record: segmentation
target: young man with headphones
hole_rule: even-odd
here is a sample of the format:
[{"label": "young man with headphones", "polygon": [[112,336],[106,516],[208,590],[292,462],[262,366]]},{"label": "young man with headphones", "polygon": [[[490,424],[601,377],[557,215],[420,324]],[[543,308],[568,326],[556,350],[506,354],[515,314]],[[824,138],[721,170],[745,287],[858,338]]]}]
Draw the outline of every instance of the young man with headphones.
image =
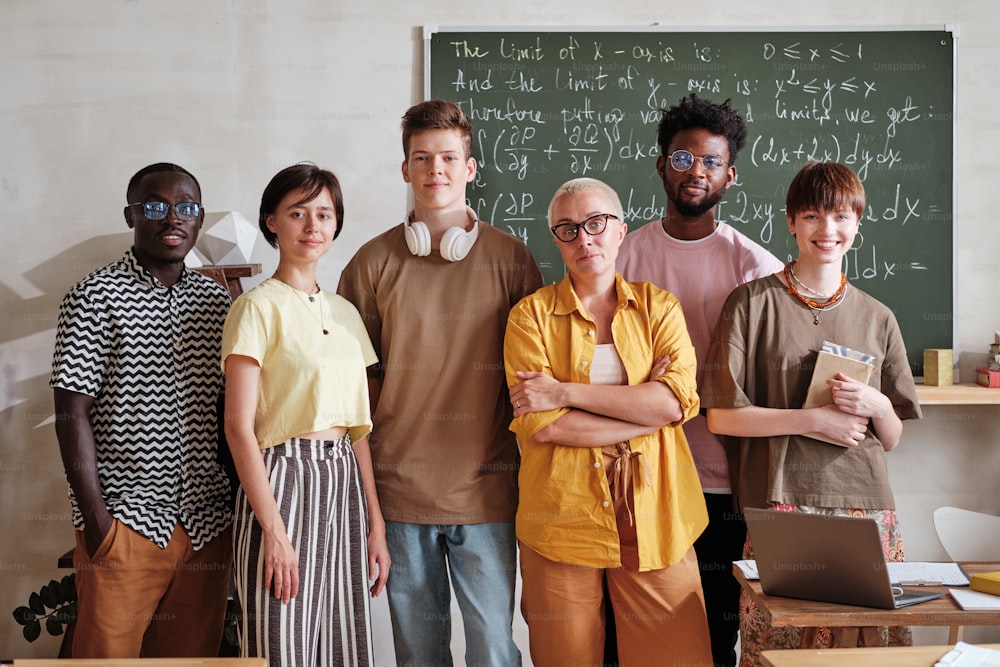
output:
[{"label": "young man with headphones", "polygon": [[503,367],[503,337],[510,307],[543,285],[541,275],[525,243],[481,220],[466,203],[466,187],[475,177],[477,165],[471,154],[472,124],[457,104],[432,99],[410,108],[403,117],[403,177],[413,191],[413,207],[401,224],[365,243],[343,271],[337,291],[359,309],[381,363],[369,368],[374,424],[370,444],[393,570],[387,586],[397,664],[452,665],[449,576],[464,618],[467,664],[520,666],[520,654],[512,638],[516,552],[514,521],[517,498],[518,451],[514,435],[508,429],[512,416]]}]

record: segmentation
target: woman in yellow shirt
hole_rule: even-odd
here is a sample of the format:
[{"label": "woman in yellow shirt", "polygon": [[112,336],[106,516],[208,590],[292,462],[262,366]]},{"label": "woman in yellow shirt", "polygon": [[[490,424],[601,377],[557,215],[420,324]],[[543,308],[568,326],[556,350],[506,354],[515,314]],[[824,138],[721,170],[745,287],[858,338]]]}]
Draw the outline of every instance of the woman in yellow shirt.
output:
[{"label": "woman in yellow shirt", "polygon": [[234,523],[235,579],[243,614],[239,625],[242,656],[265,656],[271,665],[371,665],[373,661],[368,592],[376,596],[384,587],[390,563],[383,521],[376,493],[368,441],[371,424],[365,368],[377,361],[359,314],[345,299],[319,288],[315,267],[343,226],[343,198],[335,174],[306,163],[283,169],[270,181],[261,198],[259,225],[267,241],[279,250],[279,262],[273,276],[234,301],[223,332],[222,363],[226,378],[225,429],[241,484]]},{"label": "woman in yellow shirt", "polygon": [[516,527],[520,548],[523,585],[522,611],[528,624],[531,655],[535,665],[601,664],[604,642],[604,582],[608,588],[616,621],[619,659],[629,665],[712,664],[698,565],[691,545],[708,522],[702,490],[681,426],[700,406],[695,385],[696,359],[679,304],[674,296],[648,283],[628,283],[615,272],[615,259],[627,229],[618,195],[602,181],[582,177],[560,186],[549,207],[549,224],[569,274],[558,284],[547,286],[519,302],[509,316],[505,340],[505,365],[515,417],[510,428],[517,434],[522,455]]}]

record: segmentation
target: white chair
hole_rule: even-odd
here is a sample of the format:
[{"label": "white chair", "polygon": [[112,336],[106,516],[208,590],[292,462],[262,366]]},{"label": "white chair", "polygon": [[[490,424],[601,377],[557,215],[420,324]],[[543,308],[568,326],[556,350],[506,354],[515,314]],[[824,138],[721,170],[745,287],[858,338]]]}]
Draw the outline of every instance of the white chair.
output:
[{"label": "white chair", "polygon": [[[935,510],[933,516],[935,528],[939,539],[950,559],[957,562],[970,561],[1000,561],[1000,516],[991,515],[950,506],[942,506]],[[962,626],[951,626],[949,634],[949,642],[953,644],[962,638]]]},{"label": "white chair", "polygon": [[935,528],[940,541],[951,560],[959,562],[964,561],[1000,561],[1000,516],[992,515],[949,506],[942,506],[935,510],[933,515]]}]

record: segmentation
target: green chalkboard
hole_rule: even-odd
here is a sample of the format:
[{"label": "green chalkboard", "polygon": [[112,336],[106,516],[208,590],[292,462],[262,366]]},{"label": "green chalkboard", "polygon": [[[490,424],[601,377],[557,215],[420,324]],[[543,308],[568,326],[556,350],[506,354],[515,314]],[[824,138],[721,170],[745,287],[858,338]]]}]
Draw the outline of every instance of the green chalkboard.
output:
[{"label": "green chalkboard", "polygon": [[603,179],[618,190],[631,229],[663,216],[666,197],[655,170],[658,111],[692,92],[721,102],[729,97],[748,121],[748,143],[737,159],[738,179],[719,207],[720,217],[786,260],[794,250],[783,212],[785,189],[795,172],[809,160],[833,160],[851,164],[864,181],[870,206],[857,241],[845,260],[850,281],[890,306],[898,317],[915,373],[922,374],[922,349],[952,347],[953,78],[954,38],[948,30],[796,31],[622,31],[453,28],[426,31],[426,96],[456,101],[472,119],[475,128],[473,149],[480,171],[469,192],[469,203],[483,219],[526,240],[548,281],[560,280],[565,271],[545,223],[550,196],[561,183],[578,175]]}]

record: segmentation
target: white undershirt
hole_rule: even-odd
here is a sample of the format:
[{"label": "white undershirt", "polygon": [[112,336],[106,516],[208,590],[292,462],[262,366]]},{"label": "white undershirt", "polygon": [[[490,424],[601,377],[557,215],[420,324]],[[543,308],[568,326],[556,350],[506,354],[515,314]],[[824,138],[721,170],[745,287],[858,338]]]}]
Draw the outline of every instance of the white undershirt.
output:
[{"label": "white undershirt", "polygon": [[613,344],[597,344],[590,373],[590,384],[621,385],[627,384],[628,380],[626,370],[619,354]]}]

